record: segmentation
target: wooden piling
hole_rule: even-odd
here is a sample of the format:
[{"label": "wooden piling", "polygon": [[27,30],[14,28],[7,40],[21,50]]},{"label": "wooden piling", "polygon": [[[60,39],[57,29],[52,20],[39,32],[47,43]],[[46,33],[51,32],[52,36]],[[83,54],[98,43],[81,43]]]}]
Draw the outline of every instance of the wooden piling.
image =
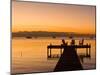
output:
[{"label": "wooden piling", "polygon": [[[88,48],[86,48],[86,56],[90,55],[89,54]],[[85,44],[88,45],[88,44],[89,43]]]},{"label": "wooden piling", "polygon": [[88,48],[86,48],[86,55],[88,55]]},{"label": "wooden piling", "polygon": [[51,56],[51,47],[50,49],[50,58]]},{"label": "wooden piling", "polygon": [[47,57],[49,57],[49,49],[47,47]]},{"label": "wooden piling", "polygon": [[[89,48],[89,54],[91,59],[91,47]],[[91,46],[91,45],[90,45]]]}]

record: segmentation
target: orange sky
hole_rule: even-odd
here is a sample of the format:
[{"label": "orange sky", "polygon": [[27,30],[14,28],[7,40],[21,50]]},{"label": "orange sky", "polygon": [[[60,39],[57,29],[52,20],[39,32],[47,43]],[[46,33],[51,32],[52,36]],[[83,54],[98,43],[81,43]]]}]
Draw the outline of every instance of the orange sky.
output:
[{"label": "orange sky", "polygon": [[19,2],[13,1],[12,4],[12,32],[23,31],[47,31],[64,32],[70,32],[87,33],[95,33],[95,6],[81,6],[75,5],[59,4],[42,3],[28,2]]}]

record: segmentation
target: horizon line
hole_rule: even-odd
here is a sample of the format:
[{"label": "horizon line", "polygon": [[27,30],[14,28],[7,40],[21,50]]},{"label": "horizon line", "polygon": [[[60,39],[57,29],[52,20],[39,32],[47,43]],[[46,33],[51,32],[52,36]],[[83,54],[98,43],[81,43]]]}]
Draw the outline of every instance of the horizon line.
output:
[{"label": "horizon line", "polygon": [[79,32],[81,33],[77,32],[67,32],[59,31],[61,32],[57,31],[15,31],[13,32],[12,30],[12,33],[25,32],[52,32],[61,33],[59,32],[64,33],[70,33],[83,34],[92,34],[96,35],[96,31],[95,33],[83,33]]}]

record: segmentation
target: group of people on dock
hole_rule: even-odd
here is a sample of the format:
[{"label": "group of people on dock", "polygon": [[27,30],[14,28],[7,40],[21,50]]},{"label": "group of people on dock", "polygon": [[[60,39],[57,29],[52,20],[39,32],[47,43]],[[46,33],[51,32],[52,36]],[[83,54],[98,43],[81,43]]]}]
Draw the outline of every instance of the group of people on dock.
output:
[{"label": "group of people on dock", "polygon": [[[79,45],[83,45],[84,44],[84,40],[83,37],[80,41],[79,39]],[[65,39],[62,39],[62,43],[64,43],[60,45],[68,45],[68,42],[65,42]],[[75,39],[72,39],[70,43],[70,45],[75,45]],[[51,42],[50,45],[52,45]]]},{"label": "group of people on dock", "polygon": [[[80,41],[79,39],[79,45],[83,45],[84,41],[83,37]],[[72,39],[71,41],[71,45],[75,45],[75,39]],[[65,45],[67,45],[68,42],[65,42],[64,38],[63,40],[62,38],[62,43]]]}]

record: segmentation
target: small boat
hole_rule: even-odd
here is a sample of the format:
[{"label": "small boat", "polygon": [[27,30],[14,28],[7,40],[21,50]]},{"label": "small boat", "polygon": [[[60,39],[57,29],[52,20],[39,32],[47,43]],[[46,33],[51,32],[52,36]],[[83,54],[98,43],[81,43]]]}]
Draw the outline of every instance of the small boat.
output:
[{"label": "small boat", "polygon": [[30,36],[25,37],[28,39],[32,39],[32,37]]},{"label": "small boat", "polygon": [[95,39],[95,37],[93,36],[91,36],[90,39]]},{"label": "small boat", "polygon": [[56,38],[56,36],[52,36],[52,38]]},{"label": "small boat", "polygon": [[70,39],[74,38],[72,37],[74,36],[69,36]]}]

